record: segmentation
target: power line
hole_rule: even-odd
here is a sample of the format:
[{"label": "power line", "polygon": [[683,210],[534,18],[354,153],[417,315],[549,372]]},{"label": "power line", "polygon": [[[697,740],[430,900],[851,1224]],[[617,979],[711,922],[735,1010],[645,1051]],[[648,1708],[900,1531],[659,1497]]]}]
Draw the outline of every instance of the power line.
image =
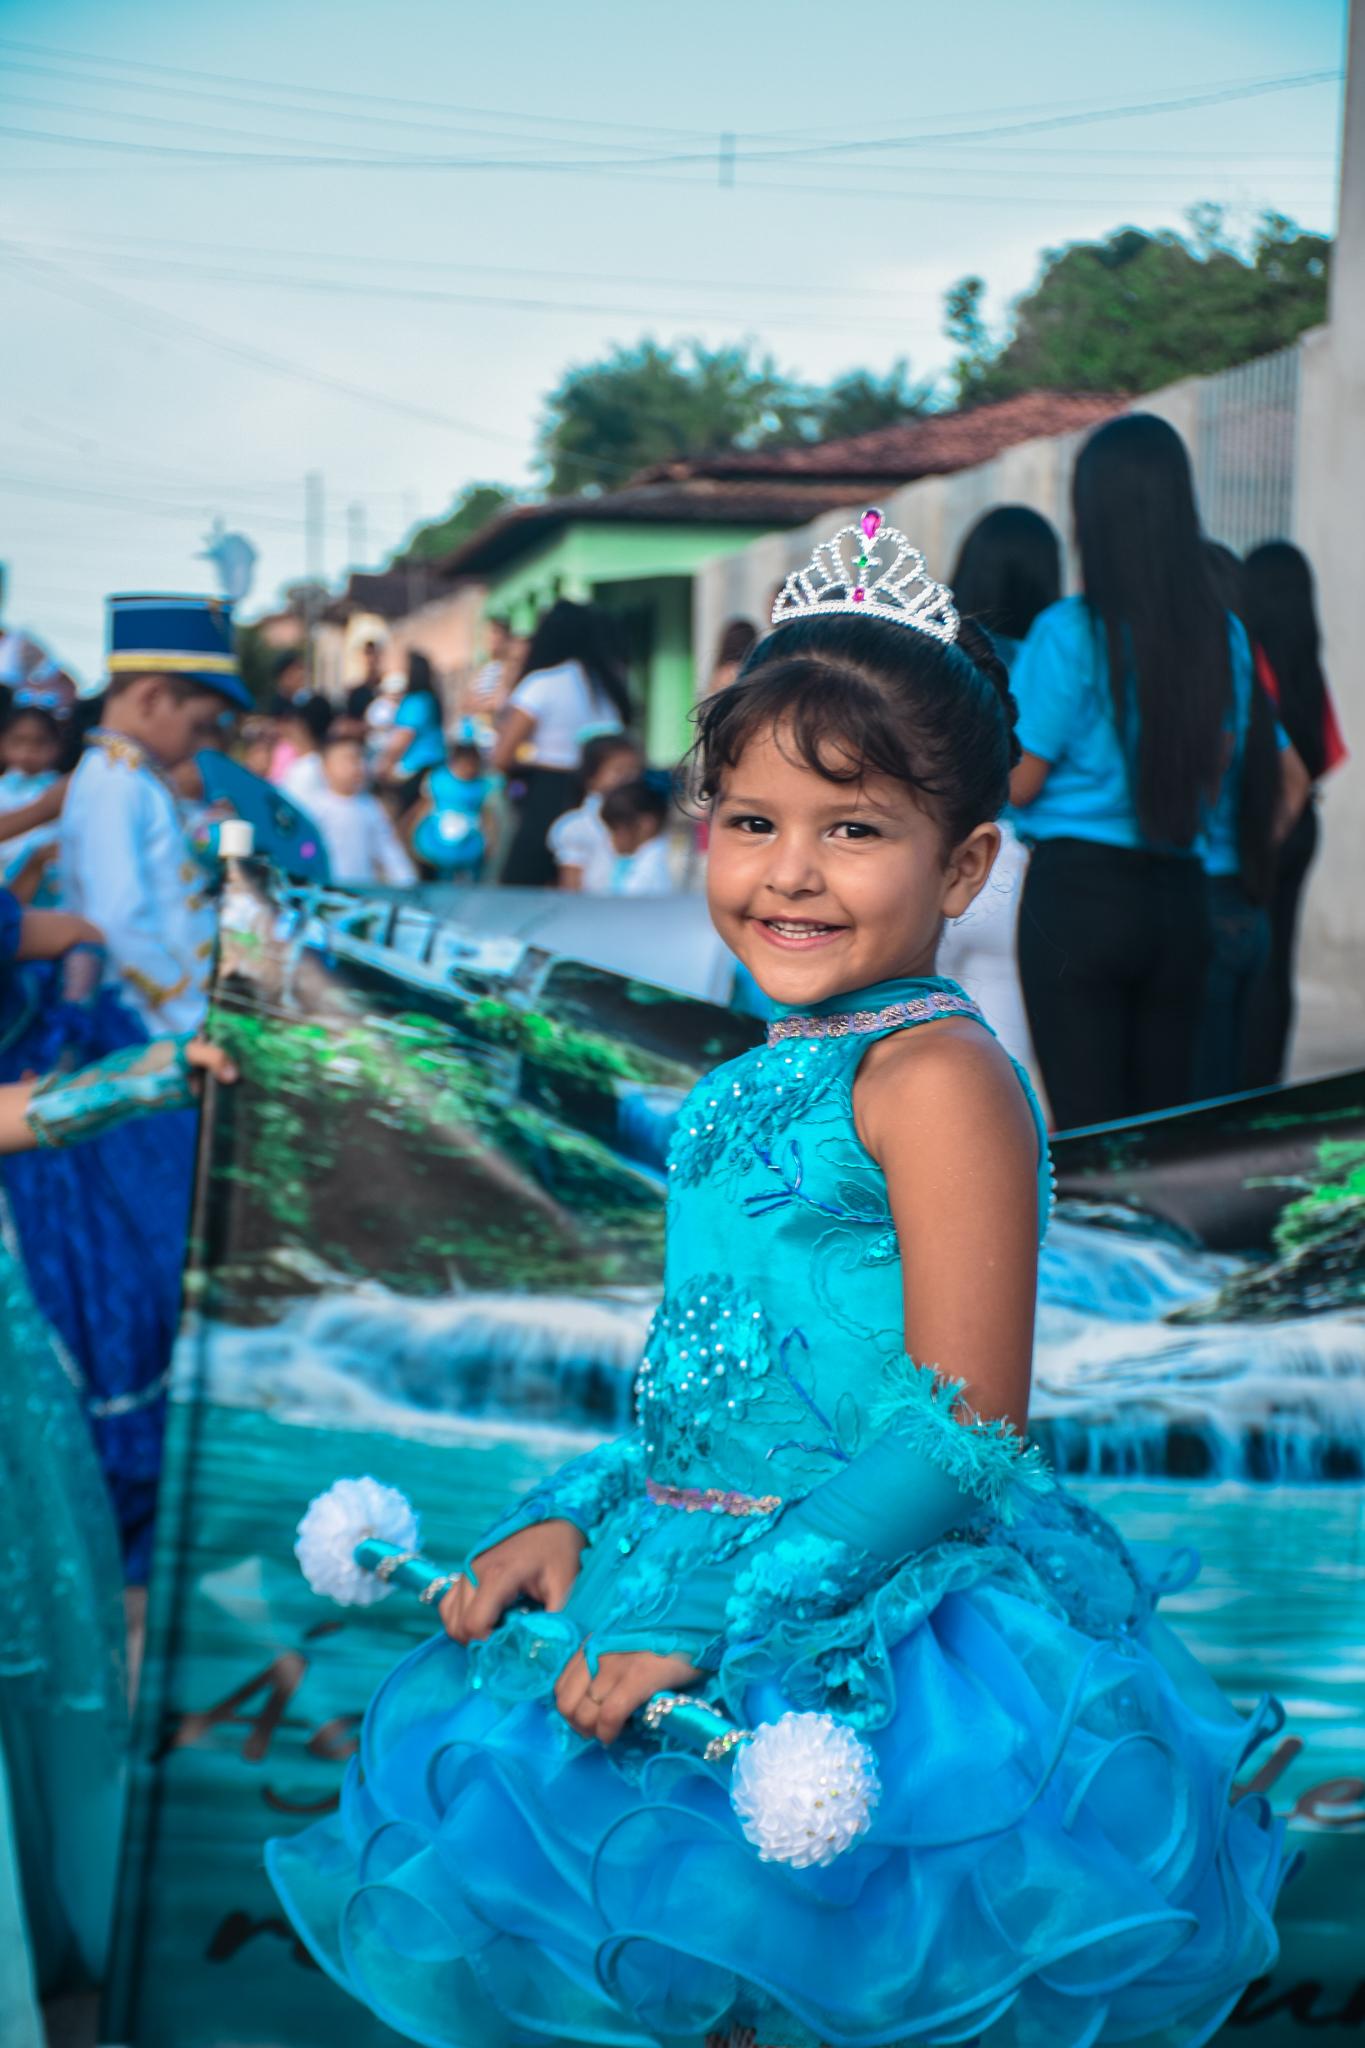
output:
[{"label": "power line", "polygon": [[[55,58],[69,69],[72,65],[140,74],[131,79],[98,78],[81,82],[152,91],[147,76],[247,88],[247,94],[234,102],[279,110],[278,101],[320,100],[361,110],[384,106],[404,110],[400,118],[385,117],[385,126],[408,126],[410,109],[525,124],[528,118],[542,126],[700,139],[711,132],[683,127],[664,128],[657,123],[632,123],[540,112],[528,116],[525,109],[501,110],[460,103],[310,85],[296,80],[279,84],[251,77],[33,43],[26,40],[0,37],[0,48]],[[1092,95],[969,110],[972,119],[1051,110],[1063,114],[1082,107],[1102,116],[1108,103],[1095,108]],[[1243,88],[1262,89],[1272,82],[1260,76],[1244,80],[1222,80],[1194,90],[1238,94]],[[810,138],[839,132],[803,126],[798,130],[750,131],[771,142],[796,133]],[[1127,110],[1119,99],[1107,111],[1120,114]],[[204,97],[222,99],[232,96],[210,91]],[[939,118],[960,118],[959,113],[945,113]],[[183,85],[155,90],[185,90]]]},{"label": "power line", "polygon": [[[319,372],[241,342],[234,341],[115,290],[72,277],[68,271],[41,258],[16,253],[14,244],[0,239],[0,262],[31,276],[43,288],[127,320],[134,325],[162,336],[168,331],[256,367],[320,389],[324,389],[424,423],[524,450],[524,440],[445,412]],[[591,467],[620,477],[630,473],[631,466],[594,458]]]},{"label": "power line", "polygon": [[[314,98],[363,109],[381,106],[525,122],[526,110],[498,110],[468,104],[307,85],[296,81],[280,87],[246,76],[89,53],[85,53],[0,36],[0,48],[56,58],[88,67],[116,68],[179,80],[187,79],[250,88],[258,103],[262,90],[296,100]],[[692,128],[663,128],[657,123],[630,123],[590,117],[538,113],[532,118],[548,126],[577,130],[611,131],[656,137],[662,134],[699,137],[708,132]],[[211,94],[206,96],[223,99],[223,94]]]},{"label": "power line", "polygon": [[[202,281],[340,296],[351,299],[405,300],[419,303],[597,318],[606,315],[647,322],[659,319],[684,320],[695,316],[695,311],[644,305],[465,292],[388,281],[378,284],[289,273],[277,274],[156,257],[139,263],[140,275],[193,278]],[[840,332],[872,326],[893,334],[904,331],[904,318],[860,309],[843,319],[786,313],[779,316],[785,327]],[[752,321],[752,309],[731,312],[708,306],[705,318],[745,326]],[[116,259],[75,253],[78,260],[121,268]],[[883,304],[899,295],[882,293]]]},{"label": "power line", "polygon": [[[0,125],[0,135],[18,140],[223,167],[445,171],[584,172],[617,175],[674,167],[715,166],[715,148],[666,151],[603,162],[600,158],[529,158],[522,156],[320,153],[202,150],[174,144],[146,143],[105,136],[82,136]],[[1175,98],[1047,117],[991,127],[939,131],[931,135],[866,137],[820,144],[808,141],[781,147],[733,152],[736,165],[750,170],[782,162],[809,162],[833,156],[855,156],[999,139],[1011,135],[1053,131],[1110,120],[1140,118],[1193,110],[1339,80],[1342,74],[1334,70],[1304,73]]]},{"label": "power line", "polygon": [[[71,255],[106,254],[111,248],[167,250],[291,263],[311,261],[337,265],[353,264],[363,270],[414,271],[424,275],[474,275],[562,281],[580,284],[627,284],[694,291],[731,291],[770,296],[885,302],[885,290],[841,284],[822,284],[749,278],[703,279],[685,275],[664,277],[636,272],[588,272],[578,268],[569,270],[376,255],[367,250],[325,251],[312,247],[269,248],[256,244],[209,242],[204,239],[111,234],[54,244],[49,240],[24,243],[25,248]],[[938,293],[902,295],[937,299]]]},{"label": "power line", "polygon": [[316,371],[248,344],[230,339],[108,287],[77,279],[59,265],[16,251],[16,245],[0,239],[0,250],[7,251],[9,265],[35,274],[34,281],[57,294],[109,311],[159,335],[171,331],[231,357],[318,388],[329,390],[432,425],[521,448],[521,439],[451,414]]}]

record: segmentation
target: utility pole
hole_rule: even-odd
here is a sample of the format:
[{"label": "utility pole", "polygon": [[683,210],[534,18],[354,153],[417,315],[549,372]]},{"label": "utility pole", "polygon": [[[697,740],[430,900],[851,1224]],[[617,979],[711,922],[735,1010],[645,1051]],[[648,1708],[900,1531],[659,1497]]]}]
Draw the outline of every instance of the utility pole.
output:
[{"label": "utility pole", "polygon": [[721,133],[718,156],[718,179],[720,187],[724,189],[732,189],[735,183],[736,136],[733,132],[726,131]]},{"label": "utility pole", "polygon": [[305,511],[306,567],[308,584],[306,628],[309,682],[317,687],[316,629],[326,597],[325,502],[323,473],[311,470],[305,477]]},{"label": "utility pole", "polygon": [[368,553],[366,508],[363,503],[356,501],[347,506],[347,551],[349,565],[354,568],[364,566]]}]

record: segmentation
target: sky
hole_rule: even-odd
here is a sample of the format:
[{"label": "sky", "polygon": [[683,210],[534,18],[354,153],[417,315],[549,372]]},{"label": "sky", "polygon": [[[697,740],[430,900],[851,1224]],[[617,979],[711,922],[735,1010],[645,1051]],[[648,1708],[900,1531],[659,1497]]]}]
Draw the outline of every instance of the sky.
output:
[{"label": "sky", "polygon": [[[535,488],[534,439],[545,395],[568,367],[645,336],[749,342],[811,381],[909,356],[917,376],[946,367],[942,293],[965,273],[984,276],[997,322],[1037,273],[1040,251],[1127,225],[1176,228],[1195,201],[1218,200],[1246,228],[1269,206],[1321,232],[1333,227],[1347,0],[1038,0],[832,8],[826,0],[519,0],[515,8],[450,0],[197,0],[0,0],[0,286],[4,294],[0,463],[0,559],[7,567],[6,623],[34,629],[89,687],[99,679],[107,591],[215,587],[199,551],[216,517],[260,550],[247,616],[309,572],[379,567],[417,519],[439,516],[471,480]],[[304,479],[321,476],[324,517],[311,554]]]}]

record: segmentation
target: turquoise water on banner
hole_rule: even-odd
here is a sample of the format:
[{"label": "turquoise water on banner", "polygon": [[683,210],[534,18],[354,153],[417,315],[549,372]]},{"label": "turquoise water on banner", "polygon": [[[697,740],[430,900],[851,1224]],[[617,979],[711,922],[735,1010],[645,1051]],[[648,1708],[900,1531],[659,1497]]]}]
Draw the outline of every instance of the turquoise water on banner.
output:
[{"label": "turquoise water on banner", "polygon": [[[146,2048],[205,2048],[227,2040],[246,2048],[297,2048],[333,2039],[364,2048],[394,2041],[296,1955],[261,1872],[265,1836],[299,1827],[333,1799],[355,1723],[375,1683],[431,1626],[425,1611],[399,1593],[377,1608],[343,1613],[307,1592],[291,1554],[294,1524],[309,1499],[340,1475],[368,1472],[400,1486],[421,1509],[427,1554],[455,1562],[506,1501],[575,1447],[563,1434],[463,1429],[460,1442],[417,1442],[370,1430],[305,1427],[243,1408],[208,1403],[196,1417],[196,1523],[185,1532],[182,1590],[194,1602],[194,1655],[173,1659],[174,1693],[158,1716],[157,1743],[165,1746],[154,1813],[159,1879],[149,1903],[134,2025],[114,2036]],[[1271,1794],[1278,1811],[1304,1804],[1292,1827],[1307,1868],[1288,1893],[1282,1917],[1287,1954],[1276,1986],[1318,1979],[1315,2012],[1338,2012],[1351,1994],[1339,1920],[1362,1867],[1361,1800],[1336,1785],[1333,1804],[1312,1790],[1362,1771],[1360,1709],[1365,1693],[1365,1491],[1355,1488],[1096,1482],[1078,1487],[1143,1553],[1195,1542],[1204,1560],[1200,1580],[1162,1609],[1242,1708],[1270,1689],[1282,1697],[1303,1750],[1285,1762]],[[1252,2041],[1303,2040],[1302,2028],[1274,2019],[1247,2029]],[[1355,1811],[1355,1829],[1330,1824]]]}]

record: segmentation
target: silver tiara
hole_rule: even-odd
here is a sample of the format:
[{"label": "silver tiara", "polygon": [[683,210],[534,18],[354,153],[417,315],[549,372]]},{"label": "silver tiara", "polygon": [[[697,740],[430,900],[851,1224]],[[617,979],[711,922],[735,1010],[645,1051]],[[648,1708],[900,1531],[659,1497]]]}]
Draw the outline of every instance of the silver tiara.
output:
[{"label": "silver tiara", "polygon": [[807,566],[789,574],[775,601],[771,621],[773,627],[810,615],[845,614],[877,617],[914,628],[944,642],[956,641],[960,620],[949,590],[928,577],[923,556],[899,529],[886,525],[879,509],[869,508],[856,525],[845,526],[817,546]]}]

